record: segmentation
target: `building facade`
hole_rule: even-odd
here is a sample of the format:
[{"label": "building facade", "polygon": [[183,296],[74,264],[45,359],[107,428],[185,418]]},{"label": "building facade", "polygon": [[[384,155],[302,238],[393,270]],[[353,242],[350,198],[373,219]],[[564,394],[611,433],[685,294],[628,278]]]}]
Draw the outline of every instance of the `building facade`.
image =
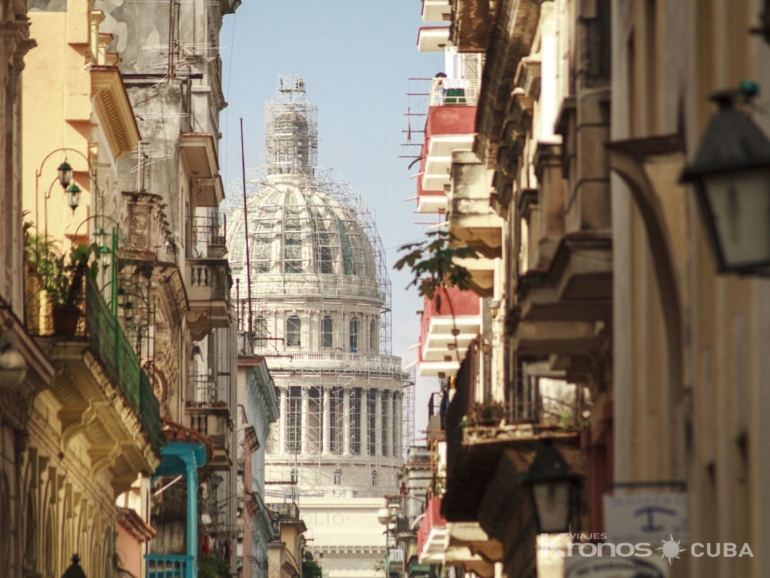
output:
[{"label": "building facade", "polygon": [[[765,3],[627,1],[425,0],[422,19],[433,24],[420,29],[418,47],[482,63],[480,92],[465,96],[475,84],[450,67],[431,85],[431,104],[477,105],[470,121],[457,112],[437,132],[439,111],[428,111],[419,177],[418,210],[433,208],[443,214],[455,247],[475,248],[481,256],[467,267],[480,303],[480,322],[462,339],[464,318],[428,304],[423,314],[421,371],[440,376],[448,403],[443,419],[447,441],[445,490],[439,490],[443,519],[434,523],[449,539],[426,542],[421,557],[448,566],[459,565],[480,575],[501,570],[508,576],[584,576],[575,564],[547,557],[538,542],[535,515],[523,480],[545,443],[557,448],[581,482],[570,527],[581,531],[579,541],[613,541],[630,516],[618,503],[679,504],[664,536],[636,534],[638,541],[681,539],[682,558],[663,565],[653,556],[628,563],[617,575],[700,576],[762,575],[767,518],[761,477],[767,463],[759,450],[765,438],[760,416],[767,404],[759,386],[767,369],[760,351],[767,347],[765,280],[720,272],[694,192],[679,182],[684,169],[695,156],[715,107],[707,101],[709,93],[739,86],[742,78],[767,83],[767,25],[759,18]],[[691,545],[727,543],[750,547],[753,556],[691,556]],[[767,116],[751,104],[751,94],[735,91],[730,100],[765,132]],[[452,546],[470,546],[489,566],[474,568],[471,558],[459,559]],[[457,340],[442,348],[442,324],[454,329]],[[448,287],[441,297],[462,302],[462,292]],[[474,522],[487,536],[465,532]],[[431,516],[426,515],[424,535],[431,536]],[[496,416],[497,423],[483,423],[483,415]]]},{"label": "building facade", "polygon": [[[118,306],[115,289],[127,279],[120,268],[119,248],[125,247],[122,233],[128,229],[126,204],[118,183],[118,164],[139,142],[139,133],[118,67],[119,59],[106,49],[110,38],[97,32],[103,15],[85,3],[62,5],[37,5],[30,7],[30,27],[39,39],[37,50],[30,56],[32,68],[22,81],[22,92],[27,95],[22,126],[27,139],[22,143],[25,263],[23,278],[25,323],[56,373],[39,385],[29,404],[28,443],[24,454],[23,491],[18,498],[24,520],[22,557],[17,569],[30,576],[61,576],[77,554],[81,568],[90,576],[111,577],[123,568],[116,548],[121,525],[132,515],[120,509],[115,501],[136,485],[146,504],[148,485],[139,481],[158,467],[162,443],[158,400],[142,361],[143,340]],[[148,517],[141,498],[132,504],[136,534],[152,534],[145,527]],[[141,556],[128,565],[141,565]]]},{"label": "building facade", "polygon": [[239,494],[242,498],[239,520],[241,527],[237,549],[239,576],[246,578],[268,578],[268,546],[274,537],[272,520],[265,504],[265,453],[271,425],[278,420],[278,402],[274,383],[268,370],[266,360],[251,353],[251,344],[243,333],[241,343],[243,348],[239,351],[238,370],[238,450]]},{"label": "building facade", "polygon": [[294,76],[280,78],[277,99],[267,104],[265,152],[267,167],[247,201],[246,219],[240,207],[229,215],[228,245],[242,330],[252,335],[255,352],[267,360],[279,394],[279,419],[272,427],[265,458],[268,498],[298,502],[312,538],[309,549],[330,576],[373,575],[375,563],[381,558],[383,543],[376,519],[381,496],[398,490],[397,474],[402,463],[404,372],[399,358],[390,356],[389,312],[390,284],[384,264],[382,247],[371,215],[361,200],[333,171],[317,166],[316,108],[307,100],[304,79]]},{"label": "building facade", "polygon": [[7,6],[2,13],[4,39],[1,48],[3,96],[0,100],[4,129],[2,133],[3,153],[0,157],[0,169],[5,176],[0,187],[0,213],[3,218],[0,239],[0,313],[1,348],[0,359],[0,457],[0,517],[4,522],[0,527],[0,573],[11,578],[22,578],[25,552],[24,530],[29,526],[26,521],[24,472],[26,447],[29,442],[28,409],[37,392],[46,387],[53,377],[54,367],[40,347],[29,334],[24,323],[24,285],[25,241],[23,232],[22,159],[19,153],[22,141],[22,98],[21,75],[26,54],[36,43],[30,39],[26,2],[15,2]]}]

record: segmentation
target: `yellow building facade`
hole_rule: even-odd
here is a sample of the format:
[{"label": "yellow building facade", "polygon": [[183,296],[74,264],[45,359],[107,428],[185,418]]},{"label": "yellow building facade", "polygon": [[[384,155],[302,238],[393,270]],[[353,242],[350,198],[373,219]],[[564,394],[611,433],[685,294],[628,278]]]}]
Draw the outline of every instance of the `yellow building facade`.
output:
[{"label": "yellow building facade", "polygon": [[[141,474],[150,475],[160,463],[160,424],[158,402],[139,358],[123,327],[126,323],[115,304],[115,287],[121,258],[117,242],[127,227],[125,202],[118,186],[117,160],[133,151],[140,138],[115,55],[106,53],[111,36],[98,33],[103,16],[87,1],[71,0],[64,5],[48,5],[29,13],[31,33],[39,45],[29,57],[23,81],[23,204],[29,224],[25,280],[25,310],[27,327],[54,367],[54,379],[41,387],[32,404],[22,480],[23,537],[22,567],[25,576],[61,577],[75,553],[81,558],[79,564],[90,578],[112,577],[116,574],[117,498],[131,488]],[[57,299],[43,289],[47,279],[43,253],[61,255],[67,264],[72,248],[85,243],[96,249],[85,258],[97,272],[69,294],[77,325],[65,331],[56,322]],[[76,209],[69,207],[57,171],[64,162],[72,166],[72,183],[81,191]],[[76,273],[69,273],[69,283],[73,286]],[[147,510],[139,514],[147,522]]]}]

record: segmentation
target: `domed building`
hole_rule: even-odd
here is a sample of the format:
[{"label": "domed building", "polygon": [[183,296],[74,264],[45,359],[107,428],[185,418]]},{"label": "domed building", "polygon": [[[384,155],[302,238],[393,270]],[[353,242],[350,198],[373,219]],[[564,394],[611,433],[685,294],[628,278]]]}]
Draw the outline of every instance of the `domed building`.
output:
[{"label": "domed building", "polygon": [[378,575],[374,565],[383,558],[383,529],[375,517],[384,495],[397,493],[404,449],[404,423],[411,423],[404,401],[404,386],[412,385],[398,358],[390,355],[390,286],[382,247],[372,216],[359,196],[335,172],[317,166],[317,109],[308,101],[302,78],[286,76],[279,81],[278,98],[266,105],[266,174],[255,182],[246,203],[246,220],[241,206],[228,215],[228,247],[240,327],[251,337],[256,354],[265,357],[279,393],[280,419],[272,428],[265,455],[268,501],[297,501],[313,542],[307,545],[328,578],[372,578]]}]

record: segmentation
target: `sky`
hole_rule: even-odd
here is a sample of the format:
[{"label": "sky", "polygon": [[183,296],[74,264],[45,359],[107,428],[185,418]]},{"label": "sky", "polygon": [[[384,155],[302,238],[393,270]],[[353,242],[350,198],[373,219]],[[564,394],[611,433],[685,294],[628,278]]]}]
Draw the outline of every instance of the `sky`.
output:
[{"label": "sky", "polygon": [[[419,53],[416,47],[421,8],[421,0],[244,0],[235,15],[226,15],[220,39],[223,68],[223,86],[228,107],[221,113],[221,170],[226,186],[241,176],[240,135],[239,118],[243,118],[246,167],[255,167],[263,164],[264,104],[276,95],[278,75],[298,74],[304,77],[309,98],[318,108],[319,144],[319,165],[332,167],[358,190],[376,214],[377,227],[386,250],[393,288],[393,354],[403,357],[405,366],[416,359],[416,349],[408,350],[419,338],[419,316],[415,313],[423,307],[415,288],[405,289],[410,281],[409,273],[391,270],[401,245],[421,239],[426,227],[414,224],[425,219],[414,213],[416,203],[403,201],[416,195],[415,167],[408,171],[410,160],[400,158],[406,125],[408,77],[432,77],[443,68],[443,54]],[[436,379],[417,379],[415,440],[419,443],[427,422],[427,404],[430,393],[439,387]]]}]

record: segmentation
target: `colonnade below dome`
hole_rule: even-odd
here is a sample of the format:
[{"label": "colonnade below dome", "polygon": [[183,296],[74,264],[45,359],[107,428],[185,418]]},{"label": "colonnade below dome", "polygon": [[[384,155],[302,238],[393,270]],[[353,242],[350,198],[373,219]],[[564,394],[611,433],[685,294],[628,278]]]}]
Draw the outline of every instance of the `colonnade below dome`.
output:
[{"label": "colonnade below dome", "polygon": [[275,455],[295,455],[362,456],[400,459],[402,455],[402,405],[403,399],[400,389],[328,386],[279,386],[280,396],[280,418],[271,435],[267,453]]}]

